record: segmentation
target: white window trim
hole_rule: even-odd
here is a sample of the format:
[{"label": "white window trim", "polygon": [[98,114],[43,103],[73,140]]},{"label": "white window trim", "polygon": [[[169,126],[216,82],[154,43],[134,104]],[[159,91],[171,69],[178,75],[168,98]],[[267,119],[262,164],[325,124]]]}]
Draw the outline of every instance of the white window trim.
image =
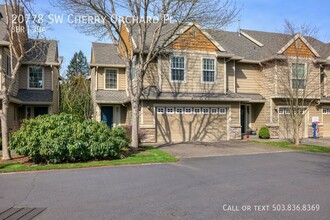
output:
[{"label": "white window trim", "polygon": [[[175,109],[175,113],[178,114],[183,114],[184,113],[184,109],[181,107],[176,107]],[[181,109],[181,112],[178,112],[178,109]]]},{"label": "white window trim", "polygon": [[[186,83],[187,69],[187,59],[185,55],[172,55],[168,58],[170,59],[169,65],[170,63],[169,70],[169,76],[170,82],[182,83]],[[174,57],[183,57],[184,59],[184,79],[183,81],[179,80],[172,80],[172,58]]]},{"label": "white window trim", "polygon": [[[105,68],[104,71],[104,90],[115,90],[119,90],[119,69],[117,68]],[[106,88],[106,76],[107,72],[106,71],[108,70],[115,70],[117,73],[117,87],[115,89],[113,88]]]},{"label": "white window trim", "polygon": [[[201,113],[204,114],[210,114],[210,108],[202,108],[202,109]],[[207,112],[204,112],[204,110],[207,110]]]},{"label": "white window trim", "polygon": [[[282,108],[282,107],[278,109],[278,114],[282,115],[285,114],[285,108]],[[281,111],[282,109],[282,113]]]},{"label": "white window trim", "polygon": [[327,108],[327,114],[330,114],[330,108]]},{"label": "white window trim", "polygon": [[323,114],[329,114],[327,112],[328,108],[323,108],[322,113]]},{"label": "white window trim", "polygon": [[[157,107],[157,115],[158,114],[165,114],[165,110],[166,112],[165,107]],[[159,112],[158,110],[161,109],[163,110],[163,112]]]},{"label": "white window trim", "polygon": [[[218,112],[218,108],[211,108],[210,110],[210,114],[218,114],[219,110]],[[212,112],[212,110],[215,110],[215,112]]]},{"label": "white window trim", "polygon": [[[201,114],[201,110],[202,112],[201,108],[193,108],[193,113],[195,114]],[[199,113],[196,113],[195,110],[195,109],[199,109]]]},{"label": "white window trim", "polygon": [[[44,90],[45,84],[45,71],[43,66],[28,66],[27,69],[27,88],[31,90]],[[38,88],[30,87],[30,67],[41,67],[42,71],[42,88]]]},{"label": "white window trim", "polygon": [[[189,107],[188,107],[186,108],[185,107],[184,113],[187,114],[193,114],[193,108]],[[188,112],[187,112],[186,109],[189,109],[192,111]]]},{"label": "white window trim", "polygon": [[[305,82],[304,84],[305,88],[301,89],[298,88],[298,92],[299,90],[303,90],[305,89],[307,85],[306,84],[307,68],[307,63],[299,62],[295,63],[291,63],[290,72],[290,87],[291,89],[295,89],[297,88],[293,88],[292,82],[293,78],[292,67],[293,64],[304,64],[305,70],[305,76],[304,78]],[[294,79],[297,80],[297,78]]]},{"label": "white window trim", "polygon": [[[167,107],[166,110],[166,114],[174,114],[175,111],[174,107]],[[172,109],[173,111],[172,112],[168,112],[168,109]]]},{"label": "white window trim", "polygon": [[[225,115],[227,112],[226,108],[219,108],[219,112],[218,110],[219,114]],[[223,109],[223,113],[222,111]]]},{"label": "white window trim", "polygon": [[[213,57],[202,57],[201,60],[201,82],[207,84],[216,84],[217,80],[217,59]],[[203,66],[204,59],[209,59],[214,60],[214,80],[213,82],[205,81],[204,80],[203,73],[204,69],[203,68],[204,64]]]}]

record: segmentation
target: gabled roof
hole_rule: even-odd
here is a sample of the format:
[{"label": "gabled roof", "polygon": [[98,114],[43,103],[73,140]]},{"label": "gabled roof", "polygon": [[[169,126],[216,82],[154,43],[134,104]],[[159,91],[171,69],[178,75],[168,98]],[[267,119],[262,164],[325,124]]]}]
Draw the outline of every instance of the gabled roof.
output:
[{"label": "gabled roof", "polygon": [[306,45],[314,54],[316,57],[320,57],[320,55],[318,53],[308,42],[300,33],[297,33],[292,39],[277,52],[279,54],[281,54],[291,46],[297,39],[301,39]]},{"label": "gabled roof", "polygon": [[53,91],[49,90],[33,90],[21,89],[18,91],[17,98],[24,103],[51,103],[53,100]]},{"label": "gabled roof", "polygon": [[30,39],[25,45],[25,49],[27,52],[24,58],[23,63],[27,64],[31,63],[32,64],[41,64],[58,65],[58,48],[57,41],[53,40],[34,39]]},{"label": "gabled roof", "polygon": [[0,13],[1,13],[3,17],[0,21],[0,39],[1,41],[5,41],[7,39],[7,35],[6,26],[4,22],[5,16],[5,9],[3,5],[0,5]]},{"label": "gabled roof", "polygon": [[182,26],[181,29],[178,30],[177,34],[174,35],[167,43],[167,45],[169,45],[178,38],[190,28],[194,26],[197,27],[206,38],[211,41],[211,43],[215,45],[219,51],[226,52],[226,50],[220,45],[218,41],[217,41],[206,31],[199,26],[199,25],[192,22],[191,22],[186,25]]},{"label": "gabled roof", "polygon": [[[240,30],[240,32],[234,32],[218,30],[202,29],[196,25],[205,35],[212,42],[219,48],[218,55],[224,57],[228,57],[232,59],[240,60],[243,62],[259,63],[268,60],[286,58],[278,52],[282,52],[297,39],[300,38],[316,56],[320,60],[330,60],[330,43],[324,43],[321,41],[312,37],[304,37],[299,34],[293,36],[289,34],[267,32],[251,30]],[[95,63],[110,64],[123,64],[123,62],[120,58],[114,46],[110,44],[98,44],[94,43],[93,46],[95,53],[93,54],[95,58]],[[164,32],[158,44],[172,33],[175,28],[175,24],[169,23],[164,27],[163,32]],[[181,27],[178,31],[178,34],[171,39],[173,41],[192,25],[194,24],[191,23]],[[151,39],[152,35],[157,27],[155,24],[151,24],[148,28],[149,32],[147,34],[147,41]],[[134,25],[127,27],[131,29],[134,42],[137,40],[136,27]]]},{"label": "gabled roof", "polygon": [[125,64],[123,60],[120,56],[114,44],[104,43],[97,43],[93,42],[92,45],[92,57],[91,66],[98,66],[117,65],[125,65]]}]

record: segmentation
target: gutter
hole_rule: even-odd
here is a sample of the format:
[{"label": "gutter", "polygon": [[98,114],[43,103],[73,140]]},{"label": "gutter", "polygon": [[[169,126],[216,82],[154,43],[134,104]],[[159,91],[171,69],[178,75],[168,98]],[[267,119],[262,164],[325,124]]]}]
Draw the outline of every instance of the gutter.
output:
[{"label": "gutter", "polygon": [[124,68],[127,66],[124,64],[90,64],[90,67],[115,67],[120,68]]}]

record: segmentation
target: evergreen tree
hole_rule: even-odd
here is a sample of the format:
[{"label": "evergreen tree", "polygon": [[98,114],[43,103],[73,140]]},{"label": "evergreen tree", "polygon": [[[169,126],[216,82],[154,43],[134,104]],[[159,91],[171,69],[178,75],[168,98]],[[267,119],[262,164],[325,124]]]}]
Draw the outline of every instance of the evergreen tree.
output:
[{"label": "evergreen tree", "polygon": [[70,78],[73,76],[77,76],[80,73],[85,76],[87,76],[89,73],[88,68],[88,64],[86,56],[84,55],[82,51],[78,51],[80,52],[76,52],[71,60],[69,65],[67,69],[67,77]]}]

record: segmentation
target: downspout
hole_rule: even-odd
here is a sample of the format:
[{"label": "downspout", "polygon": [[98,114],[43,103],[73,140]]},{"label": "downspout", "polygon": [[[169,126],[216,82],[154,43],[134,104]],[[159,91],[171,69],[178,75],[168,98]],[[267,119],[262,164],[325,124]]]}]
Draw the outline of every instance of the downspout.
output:
[{"label": "downspout", "polygon": [[227,61],[226,62],[226,58],[224,58],[224,94],[227,94],[228,89],[227,86],[227,79],[228,81],[227,76],[227,63],[228,61],[229,63],[230,59]]}]

